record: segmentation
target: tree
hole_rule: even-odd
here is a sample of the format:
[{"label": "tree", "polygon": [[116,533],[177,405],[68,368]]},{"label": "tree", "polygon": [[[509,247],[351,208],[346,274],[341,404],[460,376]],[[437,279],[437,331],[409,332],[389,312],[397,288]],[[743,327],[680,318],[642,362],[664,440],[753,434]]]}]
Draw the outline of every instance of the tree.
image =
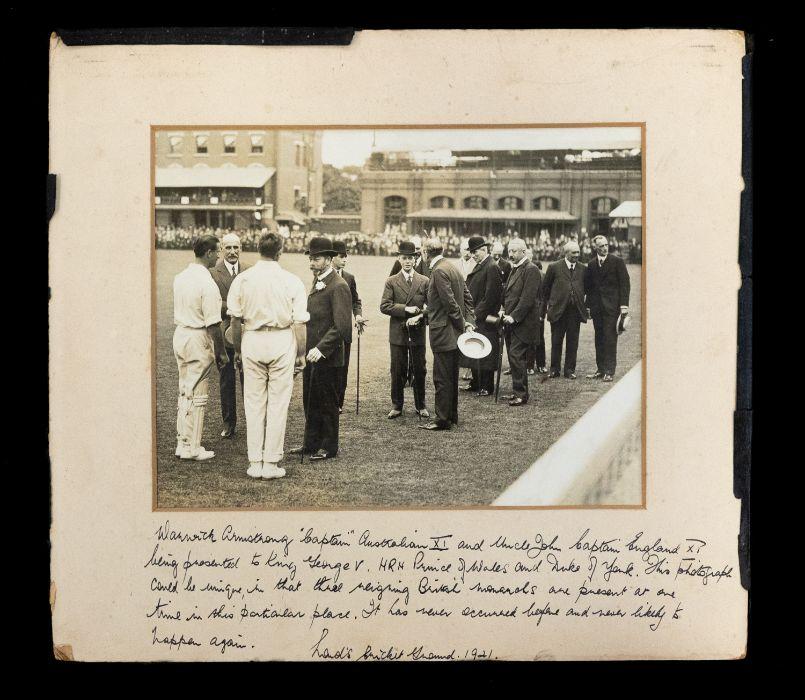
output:
[{"label": "tree", "polygon": [[325,205],[325,213],[340,212],[360,212],[361,198],[361,189],[357,177],[361,168],[350,166],[340,169],[328,164],[323,164],[323,198]]}]

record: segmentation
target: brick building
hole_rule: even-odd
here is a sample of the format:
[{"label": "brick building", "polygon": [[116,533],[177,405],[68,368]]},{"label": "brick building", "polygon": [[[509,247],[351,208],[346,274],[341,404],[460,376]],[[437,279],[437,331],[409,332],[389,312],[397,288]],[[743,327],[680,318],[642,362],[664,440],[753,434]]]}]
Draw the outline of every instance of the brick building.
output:
[{"label": "brick building", "polygon": [[321,131],[255,129],[241,130],[164,130],[156,131],[155,213],[157,226],[194,227],[210,226],[214,228],[241,229],[276,225],[305,226],[309,217],[321,211],[322,191]]},{"label": "brick building", "polygon": [[620,236],[623,229],[612,228],[610,212],[622,202],[642,199],[641,157],[639,149],[594,152],[574,150],[518,151],[456,151],[437,153],[377,152],[372,154],[362,172],[361,230],[366,233],[382,232],[389,227],[399,227],[411,234],[425,230],[441,236],[504,236],[516,232],[523,237],[535,235],[546,229],[551,236],[588,233],[589,237],[598,233]]}]

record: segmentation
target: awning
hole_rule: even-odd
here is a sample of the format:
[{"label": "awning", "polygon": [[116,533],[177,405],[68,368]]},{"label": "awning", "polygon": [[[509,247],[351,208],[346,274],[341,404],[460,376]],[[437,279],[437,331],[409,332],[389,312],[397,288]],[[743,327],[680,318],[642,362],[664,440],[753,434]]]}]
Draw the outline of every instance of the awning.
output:
[{"label": "awning", "polygon": [[221,167],[213,168],[209,167],[201,168],[156,168],[155,187],[160,188],[229,187],[234,188],[261,188],[275,174],[276,168],[260,167],[235,167],[227,168]]},{"label": "awning", "polygon": [[461,209],[429,208],[416,211],[406,215],[410,219],[465,221],[485,220],[490,221],[522,221],[545,222],[577,222],[579,218],[566,211],[552,210],[537,210],[533,211],[509,210]]},{"label": "awning", "polygon": [[609,218],[634,218],[638,219],[642,218],[642,201],[624,201],[609,213]]},{"label": "awning", "polygon": [[301,213],[295,212],[280,212],[274,215],[274,220],[278,222],[283,221],[283,222],[288,221],[300,225],[306,225],[307,221],[305,217]]}]

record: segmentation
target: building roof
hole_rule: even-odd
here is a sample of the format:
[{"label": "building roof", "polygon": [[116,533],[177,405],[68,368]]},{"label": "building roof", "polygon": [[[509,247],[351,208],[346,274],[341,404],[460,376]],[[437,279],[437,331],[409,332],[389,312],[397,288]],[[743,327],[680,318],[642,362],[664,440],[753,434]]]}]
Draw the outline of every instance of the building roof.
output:
[{"label": "building roof", "polygon": [[157,168],[155,185],[162,188],[207,187],[260,188],[276,173],[276,168],[250,166],[252,167],[236,167],[198,168],[194,167],[168,168]]},{"label": "building roof", "polygon": [[406,218],[414,218],[434,220],[484,220],[505,221],[568,222],[577,221],[580,219],[569,212],[556,210],[535,210],[531,211],[515,210],[458,209],[434,208],[428,208],[409,213]]},{"label": "building roof", "polygon": [[609,218],[642,218],[642,201],[624,201],[609,213]]},{"label": "building roof", "polygon": [[281,211],[277,213],[273,217],[275,221],[290,221],[299,225],[305,225],[307,221],[303,214],[296,212]]}]

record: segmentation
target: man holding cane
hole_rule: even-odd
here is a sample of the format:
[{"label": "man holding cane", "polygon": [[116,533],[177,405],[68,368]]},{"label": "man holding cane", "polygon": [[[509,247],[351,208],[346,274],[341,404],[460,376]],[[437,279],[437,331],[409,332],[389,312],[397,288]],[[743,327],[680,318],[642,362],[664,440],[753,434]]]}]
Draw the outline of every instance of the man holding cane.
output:
[{"label": "man holding cane", "polygon": [[332,268],[332,259],[337,254],[330,239],[322,237],[313,237],[307,252],[310,260],[310,268],[315,274],[315,281],[307,300],[307,307],[310,317],[307,328],[307,352],[303,380],[303,402],[306,422],[304,444],[291,450],[292,454],[311,454],[311,460],[323,460],[336,457],[339,447],[338,381],[344,361],[344,343],[352,341],[352,300],[348,284]]},{"label": "man holding cane", "polygon": [[277,464],[282,458],[288,410],[295,372],[305,366],[306,324],[309,318],[305,289],[301,279],[279,266],[282,239],[277,233],[267,233],[260,238],[258,249],[261,257],[257,263],[234,278],[227,297],[236,362],[242,362],[244,373],[244,401],[247,427],[248,475],[253,478],[273,479],[283,477],[286,471]]},{"label": "man holding cane", "polygon": [[399,244],[398,259],[401,270],[386,280],[379,310],[390,317],[389,328],[391,391],[392,408],[387,417],[392,420],[402,415],[406,379],[412,364],[415,410],[422,419],[430,417],[425,405],[425,378],[426,374],[425,331],[422,312],[425,305],[428,278],[414,271],[415,243],[405,241]]}]

